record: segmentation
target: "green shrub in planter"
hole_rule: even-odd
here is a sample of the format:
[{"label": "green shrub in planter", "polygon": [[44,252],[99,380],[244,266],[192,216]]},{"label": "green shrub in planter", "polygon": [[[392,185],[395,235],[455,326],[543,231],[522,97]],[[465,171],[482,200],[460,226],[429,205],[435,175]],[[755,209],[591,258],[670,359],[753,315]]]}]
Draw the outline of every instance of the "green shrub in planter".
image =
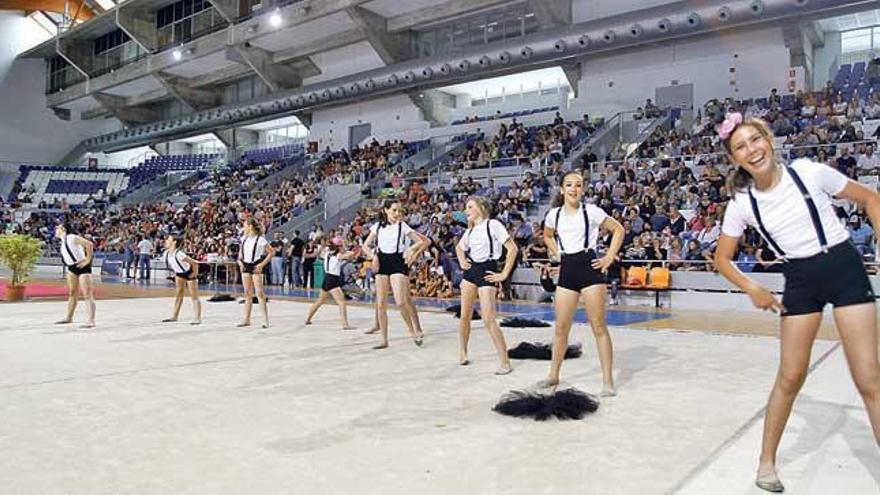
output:
[{"label": "green shrub in planter", "polygon": [[19,287],[29,280],[31,274],[39,258],[42,254],[42,242],[37,239],[27,235],[11,234],[2,234],[0,237],[0,262],[9,268],[12,272],[11,287]]}]

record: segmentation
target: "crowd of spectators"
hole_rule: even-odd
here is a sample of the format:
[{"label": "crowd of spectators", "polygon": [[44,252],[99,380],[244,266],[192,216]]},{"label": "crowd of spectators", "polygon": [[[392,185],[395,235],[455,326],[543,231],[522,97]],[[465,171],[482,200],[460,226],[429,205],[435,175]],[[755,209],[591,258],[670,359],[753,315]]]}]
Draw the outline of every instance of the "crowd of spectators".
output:
[{"label": "crowd of spectators", "polygon": [[[319,166],[261,192],[259,181],[284,167],[276,162],[259,166],[244,164],[207,176],[195,189],[211,194],[181,206],[164,203],[115,209],[95,205],[70,212],[68,218],[79,232],[87,233],[96,241],[99,250],[127,252],[143,237],[157,240],[169,232],[183,232],[191,255],[203,261],[235,257],[241,222],[253,215],[268,227],[283,223],[319,200],[321,183],[352,183],[384,172],[388,181],[384,197],[399,199],[406,212],[406,222],[432,240],[432,247],[410,272],[416,294],[427,297],[450,296],[461,277],[454,248],[467,226],[463,209],[469,194],[487,195],[520,248],[522,267],[547,258],[538,206],[552,194],[571,149],[598,129],[586,114],[581,121],[567,122],[557,113],[553,123],[528,128],[513,118],[489,138],[469,141],[464,151],[454,157],[446,170],[456,176],[450,183],[429,189],[424,176],[410,176],[396,165],[417,148],[402,142],[378,142],[330,153]],[[733,111],[768,120],[777,136],[777,143],[791,158],[808,157],[856,178],[880,174],[880,160],[875,150],[880,127],[863,126],[866,121],[880,118],[880,93],[845,100],[830,87],[815,93],[800,93],[783,98],[774,90],[765,98],[742,101],[712,100],[699,110],[689,126],[682,119],[656,129],[639,147],[615,145],[601,158],[588,147],[578,164],[586,178],[586,197],[624,225],[625,241],[620,253],[620,266],[665,266],[673,270],[712,270],[711,261],[728,195],[725,184],[728,167],[726,156],[713,130],[716,116]],[[375,209],[363,209],[327,233],[315,226],[306,236],[272,239],[282,256],[269,282],[302,286],[314,280],[313,266],[323,243],[340,236],[355,252],[377,215]],[[746,231],[739,255],[740,267],[747,271],[775,270],[774,255],[755,231]],[[873,234],[864,214],[843,201],[836,206],[865,258],[873,256]],[[521,178],[499,188],[492,179],[479,182],[461,173],[500,160],[524,166]],[[369,291],[372,265],[361,257],[342,270],[351,293]],[[51,234],[52,214],[37,214],[19,228],[46,240]],[[659,117],[663,113],[649,100],[641,110],[643,118]]]}]

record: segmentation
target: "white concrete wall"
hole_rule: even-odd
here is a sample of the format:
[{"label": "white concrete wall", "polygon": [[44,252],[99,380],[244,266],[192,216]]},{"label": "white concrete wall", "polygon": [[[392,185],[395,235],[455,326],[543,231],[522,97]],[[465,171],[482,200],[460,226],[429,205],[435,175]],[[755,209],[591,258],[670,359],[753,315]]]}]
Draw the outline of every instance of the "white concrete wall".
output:
[{"label": "white concrete wall", "polygon": [[[576,107],[585,107],[591,114],[608,115],[642,105],[646,98],[654,98],[654,88],[672,85],[673,80],[681,84],[694,83],[694,105],[701,105],[710,98],[732,96],[738,99],[766,96],[773,87],[783,92],[788,80],[789,56],[780,27],[759,29],[672,42],[659,47],[645,47],[598,58],[584,59]],[[730,85],[732,67],[736,69],[736,85]]]},{"label": "white concrete wall", "polygon": [[815,48],[813,52],[813,88],[823,88],[827,81],[833,79],[839,66],[839,57],[841,54],[841,32],[826,32],[824,38],[824,46]]},{"label": "white concrete wall", "polygon": [[[422,119],[421,112],[406,95],[382,97],[354,104],[314,112],[308,141],[318,141],[321,150],[328,146],[335,150],[348,147],[349,126],[371,123],[373,135],[380,139],[403,130],[424,129],[430,128],[430,124]],[[385,66],[381,59],[367,42],[361,42],[312,56],[312,60],[321,70],[322,74],[305,80],[304,85],[332,79]]]},{"label": "white concrete wall", "polygon": [[84,158],[83,163],[87,163],[90,156],[98,159],[98,166],[103,169],[108,168],[128,168],[133,167],[144,161],[146,155],[155,156],[156,152],[147,146],[132,149],[109,154],[103,153],[93,153],[89,154]]},{"label": "white concrete wall", "polygon": [[587,21],[634,11],[641,10],[675,2],[675,0],[572,0],[572,16],[575,23],[585,22]]},{"label": "white concrete wall", "polygon": [[313,112],[313,121],[308,141],[318,141],[321,150],[328,146],[334,150],[348,147],[349,131],[350,126],[370,123],[373,135],[380,140],[388,139],[391,135],[406,131],[430,128],[430,124],[422,119],[420,111],[406,95],[399,95]]},{"label": "white concrete wall", "polygon": [[101,119],[93,121],[80,121],[76,111],[71,121],[61,121],[46,105],[44,93],[45,87],[45,65],[42,60],[30,59],[16,61],[15,57],[23,47],[29,46],[33,34],[31,21],[18,12],[0,12],[0,161],[53,164],[62,158],[83,139],[118,129],[120,124],[114,119]]}]

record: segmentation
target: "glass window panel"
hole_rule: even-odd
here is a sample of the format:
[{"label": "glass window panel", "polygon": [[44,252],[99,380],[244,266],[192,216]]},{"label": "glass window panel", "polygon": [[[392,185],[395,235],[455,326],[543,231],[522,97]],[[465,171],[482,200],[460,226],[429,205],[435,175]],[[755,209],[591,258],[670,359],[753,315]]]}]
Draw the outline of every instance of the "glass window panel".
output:
[{"label": "glass window panel", "polygon": [[502,40],[504,37],[503,22],[499,22],[498,20],[493,20],[488,22],[487,23],[485,28],[486,34],[486,41],[490,43]]},{"label": "glass window panel", "polygon": [[870,50],[871,48],[871,40],[870,31],[859,36],[854,36],[842,39],[842,52],[845,53]]},{"label": "glass window panel", "polygon": [[212,26],[212,11],[207,10],[197,13],[193,18],[193,33],[199,34],[208,31]]}]

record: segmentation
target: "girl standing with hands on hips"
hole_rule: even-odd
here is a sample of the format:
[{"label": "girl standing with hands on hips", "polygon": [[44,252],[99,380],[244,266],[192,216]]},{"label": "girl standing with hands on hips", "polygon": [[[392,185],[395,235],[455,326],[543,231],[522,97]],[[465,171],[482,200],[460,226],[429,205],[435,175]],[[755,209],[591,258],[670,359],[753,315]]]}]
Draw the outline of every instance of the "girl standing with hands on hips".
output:
[{"label": "girl standing with hands on hips", "polygon": [[[559,193],[545,218],[544,236],[551,259],[560,259],[560,270],[555,297],[554,307],[556,316],[551,368],[547,379],[539,383],[539,387],[555,387],[560,382],[560,371],[567,348],[571,327],[579,302],[583,302],[596,341],[603,377],[603,387],[600,396],[614,396],[615,392],[612,373],[613,355],[612,342],[607,326],[605,305],[607,297],[606,276],[608,268],[613,264],[624,238],[624,229],[616,220],[594,205],[584,203],[584,180],[579,171],[572,171],[563,176]],[[600,228],[612,233],[611,244],[603,257],[597,258],[596,249]]]},{"label": "girl standing with hands on hips", "polygon": [[[376,299],[379,327],[383,341],[373,349],[383,349],[388,347],[388,320],[387,313],[389,287],[415,345],[422,346],[424,336],[415,306],[412,301],[408,271],[408,267],[430,246],[430,240],[410,227],[402,221],[403,209],[397,200],[385,200],[380,215],[380,221],[373,225],[364,244],[364,250],[378,261],[378,272],[376,276]],[[408,249],[405,243],[407,238],[415,243]],[[375,243],[377,252],[372,252]]]},{"label": "girl standing with hands on hips", "polygon": [[[486,198],[473,196],[466,202],[465,210],[470,227],[463,235],[456,247],[456,251],[461,268],[465,270],[464,277],[460,284],[461,294],[461,308],[459,329],[460,343],[460,365],[466,365],[470,363],[467,352],[471,329],[472,310],[475,300],[479,299],[483,322],[499,355],[500,367],[495,374],[502,375],[511,373],[513,369],[509,361],[505,339],[496,319],[496,307],[497,285],[511,276],[518,250],[516,243],[509,235],[504,225],[491,217],[491,206]],[[507,253],[504,266],[499,270],[499,260],[502,254],[502,247],[506,247]]]},{"label": "girl standing with hands on hips", "polygon": [[[827,166],[807,159],[797,159],[787,166],[777,159],[772,132],[764,121],[757,119],[744,120],[740,113],[729,114],[716,129],[735,168],[728,181],[728,189],[733,197],[727,207],[714,259],[719,272],[748,295],[756,307],[781,313],[781,358],[777,377],[767,405],[762,446],[756,480],[757,486],[770,492],[782,492],[784,488],[776,473],[776,456],[779,443],[795,399],[807,375],[812,347],[822,320],[823,307],[830,303],[853,379],[867,409],[875,438],[880,445],[880,370],[874,296],[862,259],[850,240],[848,232],[837,219],[832,201],[833,196],[849,200],[865,208],[876,232],[880,222],[880,195]],[[741,236],[747,226],[754,226],[782,262],[785,285],[782,301],[738,269],[733,262]]]}]

